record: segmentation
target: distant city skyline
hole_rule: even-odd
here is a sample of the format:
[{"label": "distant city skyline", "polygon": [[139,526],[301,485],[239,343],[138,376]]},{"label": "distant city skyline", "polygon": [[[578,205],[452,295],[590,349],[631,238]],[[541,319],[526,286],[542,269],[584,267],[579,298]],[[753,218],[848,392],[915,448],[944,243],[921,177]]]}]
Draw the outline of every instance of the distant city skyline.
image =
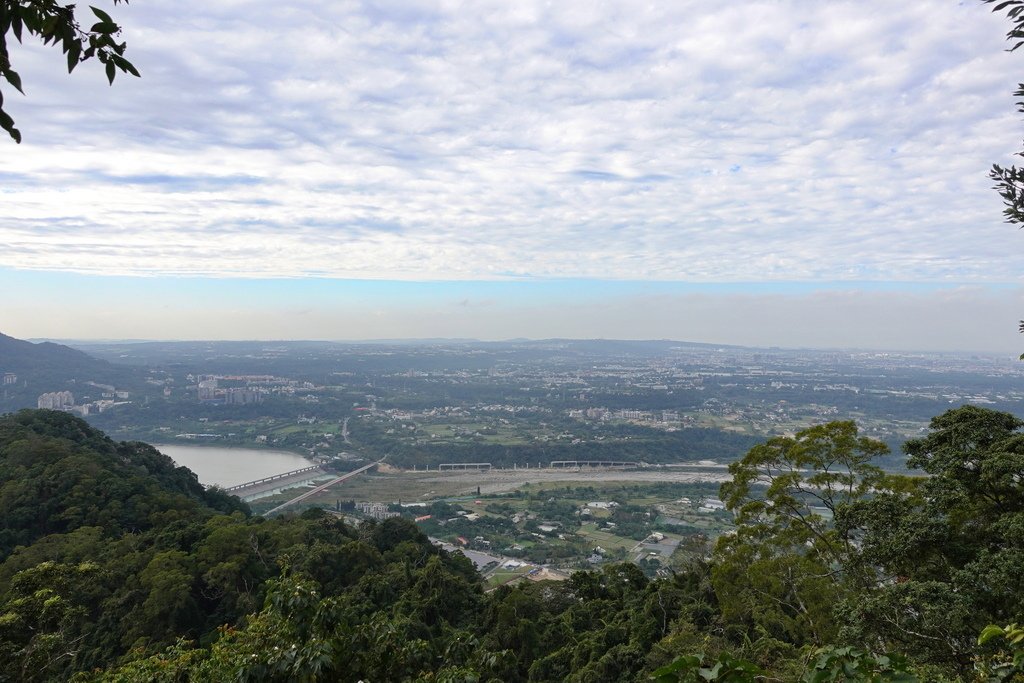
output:
[{"label": "distant city skyline", "polygon": [[475,337],[662,338],[762,346],[1015,351],[1023,345],[1015,324],[1024,314],[1024,233],[1002,222],[1001,203],[986,173],[993,163],[1013,164],[1023,128],[1012,94],[1024,70],[1024,54],[1006,52],[1009,20],[979,2],[755,2],[738,4],[528,2],[463,5],[426,0],[365,3],[182,2],[114,6],[140,79],[122,77],[108,88],[101,68],[87,63],[68,76],[59,51],[28,42],[10,48],[27,96],[5,90],[5,104],[25,136],[21,146],[6,141],[0,165],[0,331],[20,337],[210,339]]}]

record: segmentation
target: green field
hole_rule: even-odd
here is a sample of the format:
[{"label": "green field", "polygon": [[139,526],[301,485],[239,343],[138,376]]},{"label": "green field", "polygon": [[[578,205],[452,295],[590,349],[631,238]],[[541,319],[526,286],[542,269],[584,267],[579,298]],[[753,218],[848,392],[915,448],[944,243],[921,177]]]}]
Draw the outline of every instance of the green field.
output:
[{"label": "green field", "polygon": [[532,567],[522,567],[515,569],[499,569],[493,572],[486,577],[486,583],[489,588],[495,588],[499,586],[515,582],[515,581],[524,579]]},{"label": "green field", "polygon": [[455,443],[473,442],[495,445],[526,445],[534,442],[535,437],[549,433],[545,430],[538,429],[521,424],[517,425],[491,424],[475,421],[470,422],[427,422],[417,424],[417,436],[426,435],[432,443],[445,441]]},{"label": "green field", "polygon": [[598,530],[596,523],[586,523],[581,526],[577,534],[602,547],[606,550],[614,550],[620,548],[624,549],[628,551],[637,545],[638,541],[631,539],[615,535],[605,530]]}]

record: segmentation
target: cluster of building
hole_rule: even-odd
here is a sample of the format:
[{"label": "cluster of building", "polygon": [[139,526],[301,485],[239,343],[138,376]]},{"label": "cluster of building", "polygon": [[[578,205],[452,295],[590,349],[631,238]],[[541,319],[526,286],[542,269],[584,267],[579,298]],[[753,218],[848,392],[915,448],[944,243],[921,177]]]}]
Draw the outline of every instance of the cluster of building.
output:
[{"label": "cluster of building", "polygon": [[63,410],[67,410],[75,406],[75,400],[73,394],[69,391],[44,393],[37,398],[37,407],[40,409]]},{"label": "cluster of building", "polygon": [[[507,413],[515,415],[524,414],[549,414],[553,412],[550,408],[533,405],[501,404],[478,404],[472,407],[454,406],[445,406],[415,411],[399,409],[387,409],[380,412],[393,420],[402,421],[435,418],[460,418],[477,416],[481,413]],[[507,425],[509,420],[503,420]]]},{"label": "cluster of building", "polygon": [[219,403],[227,405],[245,405],[262,403],[263,397],[262,391],[258,388],[248,387],[235,387],[223,388],[219,387],[219,378],[214,376],[204,376],[199,379],[197,387],[198,399],[202,402]]},{"label": "cluster of building", "polygon": [[611,410],[603,407],[596,407],[584,409],[573,409],[566,412],[570,418],[606,421],[617,419],[650,422],[659,422],[665,424],[672,424],[680,422],[680,417],[677,411],[669,410],[653,411],[630,409]]},{"label": "cluster of building", "polygon": [[385,503],[361,502],[356,504],[356,510],[373,519],[382,520],[400,516],[400,512],[393,512],[389,511],[389,505]]},{"label": "cluster of building", "polygon": [[270,375],[199,375],[187,374],[186,379],[189,390],[196,390],[198,399],[202,402],[230,405],[261,404],[268,395],[281,395],[298,398],[309,403],[318,403],[320,398],[314,393],[323,391],[325,387],[315,385],[311,382],[294,380]]},{"label": "cluster of building", "polygon": [[[104,412],[114,406],[123,405],[127,401],[117,401],[106,399],[80,404],[76,404],[74,395],[69,391],[54,392],[44,393],[37,398],[37,407],[41,409],[59,410],[76,414],[83,417],[92,414]],[[116,397],[128,397],[127,392],[116,392]]]}]

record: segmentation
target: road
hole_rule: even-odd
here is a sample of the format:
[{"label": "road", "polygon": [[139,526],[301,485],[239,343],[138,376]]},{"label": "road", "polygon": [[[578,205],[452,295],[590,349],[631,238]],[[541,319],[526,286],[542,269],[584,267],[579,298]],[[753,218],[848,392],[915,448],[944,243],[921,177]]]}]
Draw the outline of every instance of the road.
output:
[{"label": "road", "polygon": [[322,485],[316,487],[262,514],[262,516],[268,517],[290,506],[300,502],[317,494],[328,488],[360,474],[382,463],[384,459],[371,463],[351,472],[349,472]]},{"label": "road", "polygon": [[225,489],[228,493],[237,496],[243,500],[249,502],[264,497],[270,496],[282,491],[331,476],[331,474],[317,467],[310,467],[243,484]]},{"label": "road", "polygon": [[688,471],[654,470],[575,471],[539,468],[508,470],[492,469],[485,472],[463,472],[441,473],[423,480],[429,482],[457,482],[469,488],[479,486],[481,495],[513,490],[527,483],[552,482],[605,482],[609,481],[664,482],[710,482],[719,483],[732,480],[728,471],[720,468]]}]

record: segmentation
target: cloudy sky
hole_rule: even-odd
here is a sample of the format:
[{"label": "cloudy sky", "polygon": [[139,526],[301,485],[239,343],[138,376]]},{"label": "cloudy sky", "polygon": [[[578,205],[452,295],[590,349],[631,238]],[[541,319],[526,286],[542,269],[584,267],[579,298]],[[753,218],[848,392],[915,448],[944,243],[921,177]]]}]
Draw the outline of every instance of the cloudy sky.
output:
[{"label": "cloudy sky", "polygon": [[1024,72],[1024,55],[1004,52],[1008,21],[974,0],[815,2],[474,2],[401,0],[373,2],[141,0],[111,9],[142,78],[121,77],[109,88],[98,64],[86,64],[68,77],[58,50],[28,44],[12,54],[28,96],[4,91],[6,105],[26,137],[22,146],[0,141],[0,331],[24,337],[123,338],[649,337],[752,344],[1019,351],[1015,321],[1024,314],[1024,234],[1002,222],[1000,201],[985,173],[993,162],[1011,163],[1024,131],[1011,94]]}]

